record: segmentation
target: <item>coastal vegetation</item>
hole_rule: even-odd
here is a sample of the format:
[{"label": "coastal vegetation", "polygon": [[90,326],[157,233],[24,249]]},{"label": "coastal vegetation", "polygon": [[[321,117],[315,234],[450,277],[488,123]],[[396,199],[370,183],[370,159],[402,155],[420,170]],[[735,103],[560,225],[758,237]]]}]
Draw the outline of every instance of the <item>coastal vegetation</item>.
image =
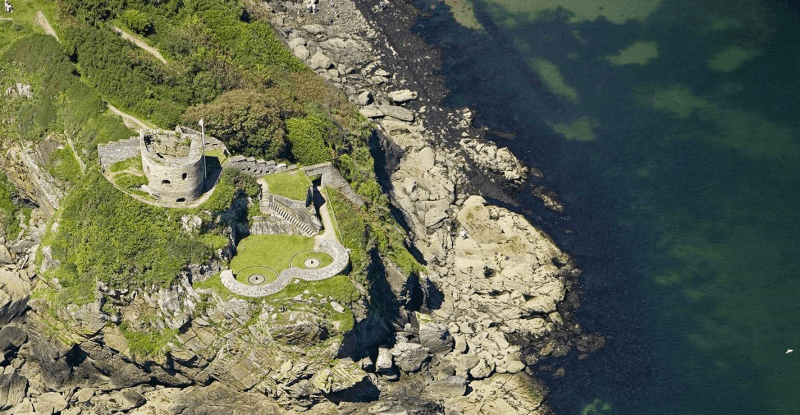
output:
[{"label": "coastal vegetation", "polygon": [[18,218],[18,213],[21,209],[13,202],[13,196],[16,192],[16,188],[8,179],[5,173],[0,172],[0,226],[2,226],[1,233],[11,237],[17,236],[20,230]]},{"label": "coastal vegetation", "polygon": [[182,231],[180,224],[180,212],[152,206],[126,196],[113,187],[96,168],[86,174],[65,199],[60,213],[58,230],[48,237],[54,256],[62,262],[62,272],[73,274],[75,283],[79,285],[90,283],[93,291],[95,278],[112,287],[124,288],[153,285],[166,286],[171,284],[184,266],[190,263],[200,264],[208,261],[212,254],[212,246]]},{"label": "coastal vegetation", "polygon": [[290,266],[291,259],[295,254],[313,249],[314,239],[298,235],[251,235],[242,239],[237,246],[237,254],[231,261],[231,268],[235,275],[252,267],[266,267],[278,273]]},{"label": "coastal vegetation", "polygon": [[298,169],[297,171],[285,172],[264,176],[264,180],[267,184],[269,188],[269,192],[278,195],[292,199],[305,201],[308,189],[312,185],[304,171]]},{"label": "coastal vegetation", "polygon": [[[0,97],[0,117],[16,121],[0,125],[2,136],[21,143],[60,142],[46,169],[54,176],[71,184],[42,242],[60,265],[46,272],[34,296],[46,300],[54,333],[67,344],[70,340],[54,308],[88,305],[96,300],[97,282],[119,289],[146,289],[171,286],[190,264],[226,263],[215,253],[229,244],[229,236],[222,231],[245,219],[237,202],[258,196],[260,188],[255,179],[231,168],[223,170],[213,194],[196,209],[172,209],[155,207],[126,196],[105,179],[98,166],[97,144],[130,138],[134,133],[107,110],[109,104],[164,129],[205,120],[206,132],[221,139],[232,153],[310,165],[331,160],[367,203],[364,207],[355,206],[334,189],[326,189],[339,237],[350,250],[352,273],[320,281],[291,283],[276,295],[248,302],[301,307],[291,299],[302,293],[328,300],[317,311],[331,321],[340,334],[354,329],[352,306],[377,278],[368,278],[376,253],[411,273],[424,269],[405,248],[404,233],[389,213],[388,201],[377,181],[369,145],[370,124],[341,93],[314,74],[287,50],[268,23],[252,17],[239,1],[213,0],[151,2],[140,0],[94,2],[81,0],[57,0],[46,12],[55,25],[62,42],[40,33],[34,24],[0,21],[0,74],[5,79],[31,86],[31,98]],[[255,264],[279,271],[296,261],[314,257],[326,265],[331,258],[313,253],[313,238],[295,242],[250,236],[239,242],[239,253],[230,264],[237,272]],[[132,354],[151,359],[176,337],[169,331],[155,331],[149,322],[119,327]],[[111,181],[124,190],[146,196],[139,188],[148,182],[136,157],[110,166]],[[304,171],[266,176],[271,192],[304,201],[310,181]],[[0,215],[7,231],[19,232],[19,207],[13,203],[14,186],[3,175],[0,179]],[[158,49],[167,60],[166,64],[113,32],[114,25]],[[223,287],[218,275],[193,284],[196,289],[209,288],[223,300],[236,297]],[[187,215],[201,216],[204,226],[190,231],[182,229],[181,218]],[[338,302],[346,311],[332,308],[330,301]]]}]

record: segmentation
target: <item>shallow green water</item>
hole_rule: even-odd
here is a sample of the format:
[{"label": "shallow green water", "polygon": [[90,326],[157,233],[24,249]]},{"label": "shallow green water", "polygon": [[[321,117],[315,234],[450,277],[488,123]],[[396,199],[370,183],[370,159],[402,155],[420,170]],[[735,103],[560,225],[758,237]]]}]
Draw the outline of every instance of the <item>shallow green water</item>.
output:
[{"label": "shallow green water", "polygon": [[[800,251],[800,123],[797,110],[800,93],[800,14],[792,4],[780,1],[588,0],[474,0],[466,8],[481,25],[477,30],[460,26],[441,2],[418,1],[424,13],[416,28],[429,43],[442,47],[451,106],[469,105],[479,109],[478,123],[518,133],[516,140],[497,140],[548,174],[543,183],[558,191],[567,206],[567,219],[543,215],[545,225],[586,271],[584,303],[580,318],[585,328],[611,336],[606,349],[581,362],[573,356],[554,363],[567,367],[567,377],[549,380],[554,392],[550,400],[559,414],[800,414]],[[522,195],[530,208],[538,209],[538,200]],[[575,233],[559,234],[564,226]]]}]

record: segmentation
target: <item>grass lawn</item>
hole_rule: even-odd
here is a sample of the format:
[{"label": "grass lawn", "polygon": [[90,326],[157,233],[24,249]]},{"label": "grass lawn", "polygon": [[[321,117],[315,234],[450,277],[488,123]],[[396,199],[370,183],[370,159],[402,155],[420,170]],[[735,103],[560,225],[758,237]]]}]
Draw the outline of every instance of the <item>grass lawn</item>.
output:
[{"label": "grass lawn", "polygon": [[209,150],[205,152],[207,158],[210,158],[215,157],[219,160],[219,164],[220,164],[224,163],[227,159],[228,157],[223,154],[222,151],[216,150]]},{"label": "grass lawn", "polygon": [[244,284],[249,284],[248,278],[252,275],[260,275],[264,277],[264,284],[267,284],[273,282],[277,279],[278,275],[275,271],[270,268],[263,266],[256,266],[252,267],[248,267],[243,269],[236,274],[235,277],[238,281]]},{"label": "grass lawn", "polygon": [[261,266],[270,268],[278,273],[285,269],[290,267],[291,258],[297,253],[313,249],[314,239],[296,235],[251,235],[241,240],[237,247],[237,254],[231,261],[230,265],[234,274],[249,267]]},{"label": "grass lawn", "polygon": [[56,17],[56,6],[55,2],[46,0],[10,0],[13,7],[13,13],[9,14],[5,13],[4,9],[0,9],[0,17],[10,17],[15,21],[20,23],[29,24],[36,29],[33,29],[40,34],[45,31],[34,22],[35,16],[37,11],[42,11],[50,24],[59,36],[62,36]]},{"label": "grass lawn", "polygon": [[143,174],[143,170],[142,166],[141,157],[132,157],[128,159],[117,162],[113,164],[109,167],[110,172],[115,173],[124,171],[128,170],[131,174]]},{"label": "grass lawn", "polygon": [[309,259],[317,259],[320,263],[317,267],[313,267],[313,269],[317,269],[322,268],[333,262],[331,256],[324,252],[320,251],[305,251],[307,252],[302,252],[293,257],[291,261],[291,265],[303,269],[308,269],[304,266],[304,262]]},{"label": "grass lawn", "polygon": [[297,200],[305,201],[308,187],[312,184],[303,170],[298,170],[293,171],[267,175],[263,177],[269,187],[269,192],[292,199]]}]

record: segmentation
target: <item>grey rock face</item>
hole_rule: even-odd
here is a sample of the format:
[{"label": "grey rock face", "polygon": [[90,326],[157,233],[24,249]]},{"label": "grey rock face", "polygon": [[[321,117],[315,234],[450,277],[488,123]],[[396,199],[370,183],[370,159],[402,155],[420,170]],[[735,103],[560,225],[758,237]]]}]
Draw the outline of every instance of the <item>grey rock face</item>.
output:
[{"label": "grey rock face", "polygon": [[378,107],[383,114],[397,119],[403,121],[411,122],[415,119],[413,113],[409,110],[398,106],[388,105],[379,105]]},{"label": "grey rock face", "polygon": [[329,57],[322,53],[323,52],[317,51],[311,58],[309,62],[309,66],[313,69],[329,69],[333,65]]},{"label": "grey rock face", "polygon": [[27,307],[29,297],[31,288],[29,281],[21,276],[16,266],[4,266],[0,268],[0,325],[6,324],[16,317],[22,315]]},{"label": "grey rock face", "polygon": [[25,396],[28,384],[28,379],[15,373],[0,375],[0,410],[8,409],[21,402]]},{"label": "grey rock face", "polygon": [[419,338],[421,346],[428,348],[431,353],[444,354],[448,353],[453,350],[454,342],[453,336],[449,332],[445,325],[436,323],[427,323],[420,326],[419,331]]},{"label": "grey rock face", "polygon": [[371,91],[365,91],[358,95],[357,100],[358,104],[363,106],[366,105],[370,104],[372,102],[373,98]]},{"label": "grey rock face", "polygon": [[429,360],[430,358],[429,350],[421,345],[413,343],[398,343],[391,350],[394,361],[398,368],[407,373],[411,373],[419,371],[423,364]]},{"label": "grey rock face", "polygon": [[290,312],[288,318],[289,321],[283,324],[276,324],[271,326],[269,330],[273,338],[279,342],[288,345],[296,345],[309,346],[320,342],[328,338],[329,334],[325,323],[318,318],[308,313]]}]

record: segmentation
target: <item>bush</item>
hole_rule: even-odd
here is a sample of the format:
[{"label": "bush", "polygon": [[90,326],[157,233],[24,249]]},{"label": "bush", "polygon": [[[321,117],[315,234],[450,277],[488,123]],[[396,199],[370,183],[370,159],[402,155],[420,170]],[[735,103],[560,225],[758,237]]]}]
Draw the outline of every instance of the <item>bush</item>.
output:
[{"label": "bush", "polygon": [[65,146],[56,150],[50,155],[51,159],[48,168],[49,172],[56,178],[73,183],[77,182],[81,175],[81,170],[78,161],[70,148]]},{"label": "bush", "polygon": [[290,118],[286,123],[291,152],[295,159],[299,162],[306,165],[312,165],[332,160],[332,151],[326,144],[327,138],[330,133],[336,129],[334,125],[329,120],[313,116],[307,116],[303,118]]},{"label": "bush", "polygon": [[185,124],[194,125],[203,117],[207,132],[223,141],[232,152],[257,157],[270,158],[283,158],[286,154],[286,145],[282,108],[282,104],[272,96],[253,90],[235,90],[223,94],[211,103],[198,105],[188,108],[182,119]]},{"label": "bush", "polygon": [[13,202],[13,196],[16,192],[16,187],[10,182],[5,174],[0,170],[0,217],[2,229],[9,238],[13,239],[19,234],[20,228],[17,216],[19,209]]},{"label": "bush", "polygon": [[260,192],[260,187],[254,178],[232,168],[224,168],[218,182],[211,197],[197,208],[198,211],[224,212],[230,207],[239,191],[251,197],[255,197]]},{"label": "bush", "polygon": [[113,287],[124,288],[142,287],[152,285],[169,286],[188,263],[200,264],[209,261],[212,255],[211,247],[181,230],[180,211],[150,206],[125,195],[116,189],[95,168],[85,174],[81,183],[75,185],[62,204],[59,231],[50,237],[54,256],[62,262],[62,266],[74,266],[75,273],[82,278],[98,279]]},{"label": "bush", "polygon": [[119,16],[122,23],[135,32],[141,34],[149,33],[153,28],[152,22],[150,20],[147,15],[135,9],[128,9]]}]

